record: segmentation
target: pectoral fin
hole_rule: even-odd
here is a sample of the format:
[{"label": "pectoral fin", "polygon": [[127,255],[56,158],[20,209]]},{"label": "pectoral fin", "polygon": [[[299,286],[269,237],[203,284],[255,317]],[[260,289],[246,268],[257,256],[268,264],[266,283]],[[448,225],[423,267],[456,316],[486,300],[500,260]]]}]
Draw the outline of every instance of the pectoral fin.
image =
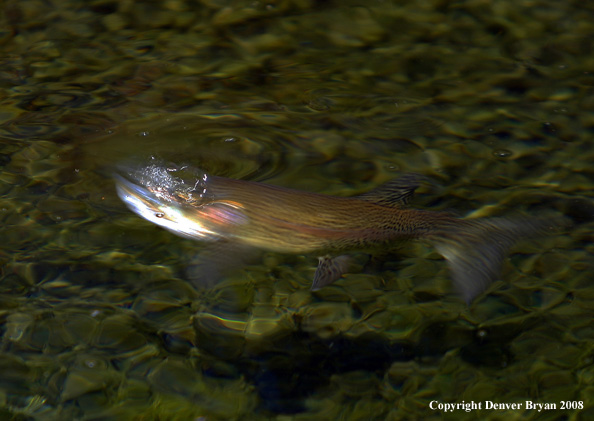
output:
[{"label": "pectoral fin", "polygon": [[311,289],[313,291],[319,290],[321,288],[332,283],[340,278],[344,273],[348,272],[351,261],[351,256],[341,255],[333,258],[329,256],[319,257],[319,262],[314,277]]},{"label": "pectoral fin", "polygon": [[207,244],[200,251],[200,252],[188,260],[185,270],[186,277],[193,285],[197,290],[212,288],[229,275],[235,271],[254,261],[257,261],[261,254],[259,250],[232,241],[224,240],[215,241]]}]

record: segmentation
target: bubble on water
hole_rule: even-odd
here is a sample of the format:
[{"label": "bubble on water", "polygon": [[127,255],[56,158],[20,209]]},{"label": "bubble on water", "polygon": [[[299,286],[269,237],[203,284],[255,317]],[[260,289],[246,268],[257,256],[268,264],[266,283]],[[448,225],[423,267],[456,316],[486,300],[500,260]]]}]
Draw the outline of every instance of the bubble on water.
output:
[{"label": "bubble on water", "polygon": [[496,149],[492,151],[493,156],[494,156],[497,158],[502,158],[502,159],[510,157],[513,154],[512,151],[511,151],[507,149]]}]

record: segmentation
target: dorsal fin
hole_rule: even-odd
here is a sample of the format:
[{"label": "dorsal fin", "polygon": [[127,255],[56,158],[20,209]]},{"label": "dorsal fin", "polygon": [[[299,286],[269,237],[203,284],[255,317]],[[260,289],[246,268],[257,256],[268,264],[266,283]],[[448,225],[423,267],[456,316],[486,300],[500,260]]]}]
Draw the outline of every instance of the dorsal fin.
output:
[{"label": "dorsal fin", "polygon": [[427,180],[427,177],[419,174],[411,173],[403,175],[384,184],[366,193],[356,196],[357,198],[378,204],[383,206],[396,207],[406,205],[416,189],[419,187],[420,183]]}]

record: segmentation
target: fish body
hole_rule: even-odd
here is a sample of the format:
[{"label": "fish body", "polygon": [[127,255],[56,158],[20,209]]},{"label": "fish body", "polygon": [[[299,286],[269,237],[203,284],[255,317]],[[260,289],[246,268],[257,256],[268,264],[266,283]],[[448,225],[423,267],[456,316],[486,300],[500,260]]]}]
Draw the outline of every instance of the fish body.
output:
[{"label": "fish body", "polygon": [[349,268],[342,253],[357,250],[378,250],[407,239],[422,238],[428,240],[447,259],[455,284],[467,301],[471,300],[497,278],[501,264],[508,249],[520,238],[540,234],[559,223],[545,218],[515,218],[460,219],[448,213],[414,209],[406,206],[408,199],[424,178],[415,174],[407,174],[365,194],[353,197],[338,197],[296,190],[250,181],[213,176],[189,167],[169,168],[159,165],[151,165],[128,173],[127,177],[116,175],[116,186],[120,198],[137,214],[179,235],[197,240],[216,241],[231,241],[264,250],[284,253],[330,255],[339,257],[321,257],[312,288],[316,289],[335,281]]},{"label": "fish body", "polygon": [[219,228],[224,231],[226,223],[232,228],[228,234],[237,240],[262,249],[286,253],[317,253],[323,251],[344,251],[348,250],[374,248],[382,244],[419,236],[430,230],[437,215],[417,210],[383,206],[357,198],[335,197],[266,185],[261,183],[217,177],[211,177],[210,186],[217,196],[214,206],[227,206],[232,207],[241,213],[243,217],[224,221]]}]

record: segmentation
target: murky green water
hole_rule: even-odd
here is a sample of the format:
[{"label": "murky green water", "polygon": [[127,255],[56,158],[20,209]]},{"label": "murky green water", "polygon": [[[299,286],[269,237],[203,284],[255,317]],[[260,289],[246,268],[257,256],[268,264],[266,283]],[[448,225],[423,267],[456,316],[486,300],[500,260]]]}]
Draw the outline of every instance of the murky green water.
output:
[{"label": "murky green water", "polygon": [[[20,420],[114,420],[345,419],[590,419],[593,410],[594,346],[592,266],[594,88],[593,7],[587,2],[521,1],[412,2],[368,1],[133,1],[22,0],[3,3],[0,12],[0,222],[0,418]],[[484,216],[520,212],[538,214],[551,209],[568,215],[576,224],[569,232],[517,245],[506,261],[501,281],[467,307],[453,292],[444,260],[425,243],[408,243],[376,273],[355,273],[313,294],[309,289],[316,263],[315,256],[289,256],[269,253],[210,291],[195,291],[184,279],[184,269],[202,246],[159,229],[129,212],[116,196],[110,173],[116,165],[152,157],[190,163],[214,174],[336,195],[354,195],[370,189],[404,171],[431,175],[441,186],[420,192],[412,206]],[[482,402],[483,410],[446,412],[429,408],[431,403]],[[486,402],[523,403],[523,409],[485,409]],[[526,401],[557,404],[557,410],[526,410]],[[583,409],[561,409],[561,401],[582,402]]]}]

